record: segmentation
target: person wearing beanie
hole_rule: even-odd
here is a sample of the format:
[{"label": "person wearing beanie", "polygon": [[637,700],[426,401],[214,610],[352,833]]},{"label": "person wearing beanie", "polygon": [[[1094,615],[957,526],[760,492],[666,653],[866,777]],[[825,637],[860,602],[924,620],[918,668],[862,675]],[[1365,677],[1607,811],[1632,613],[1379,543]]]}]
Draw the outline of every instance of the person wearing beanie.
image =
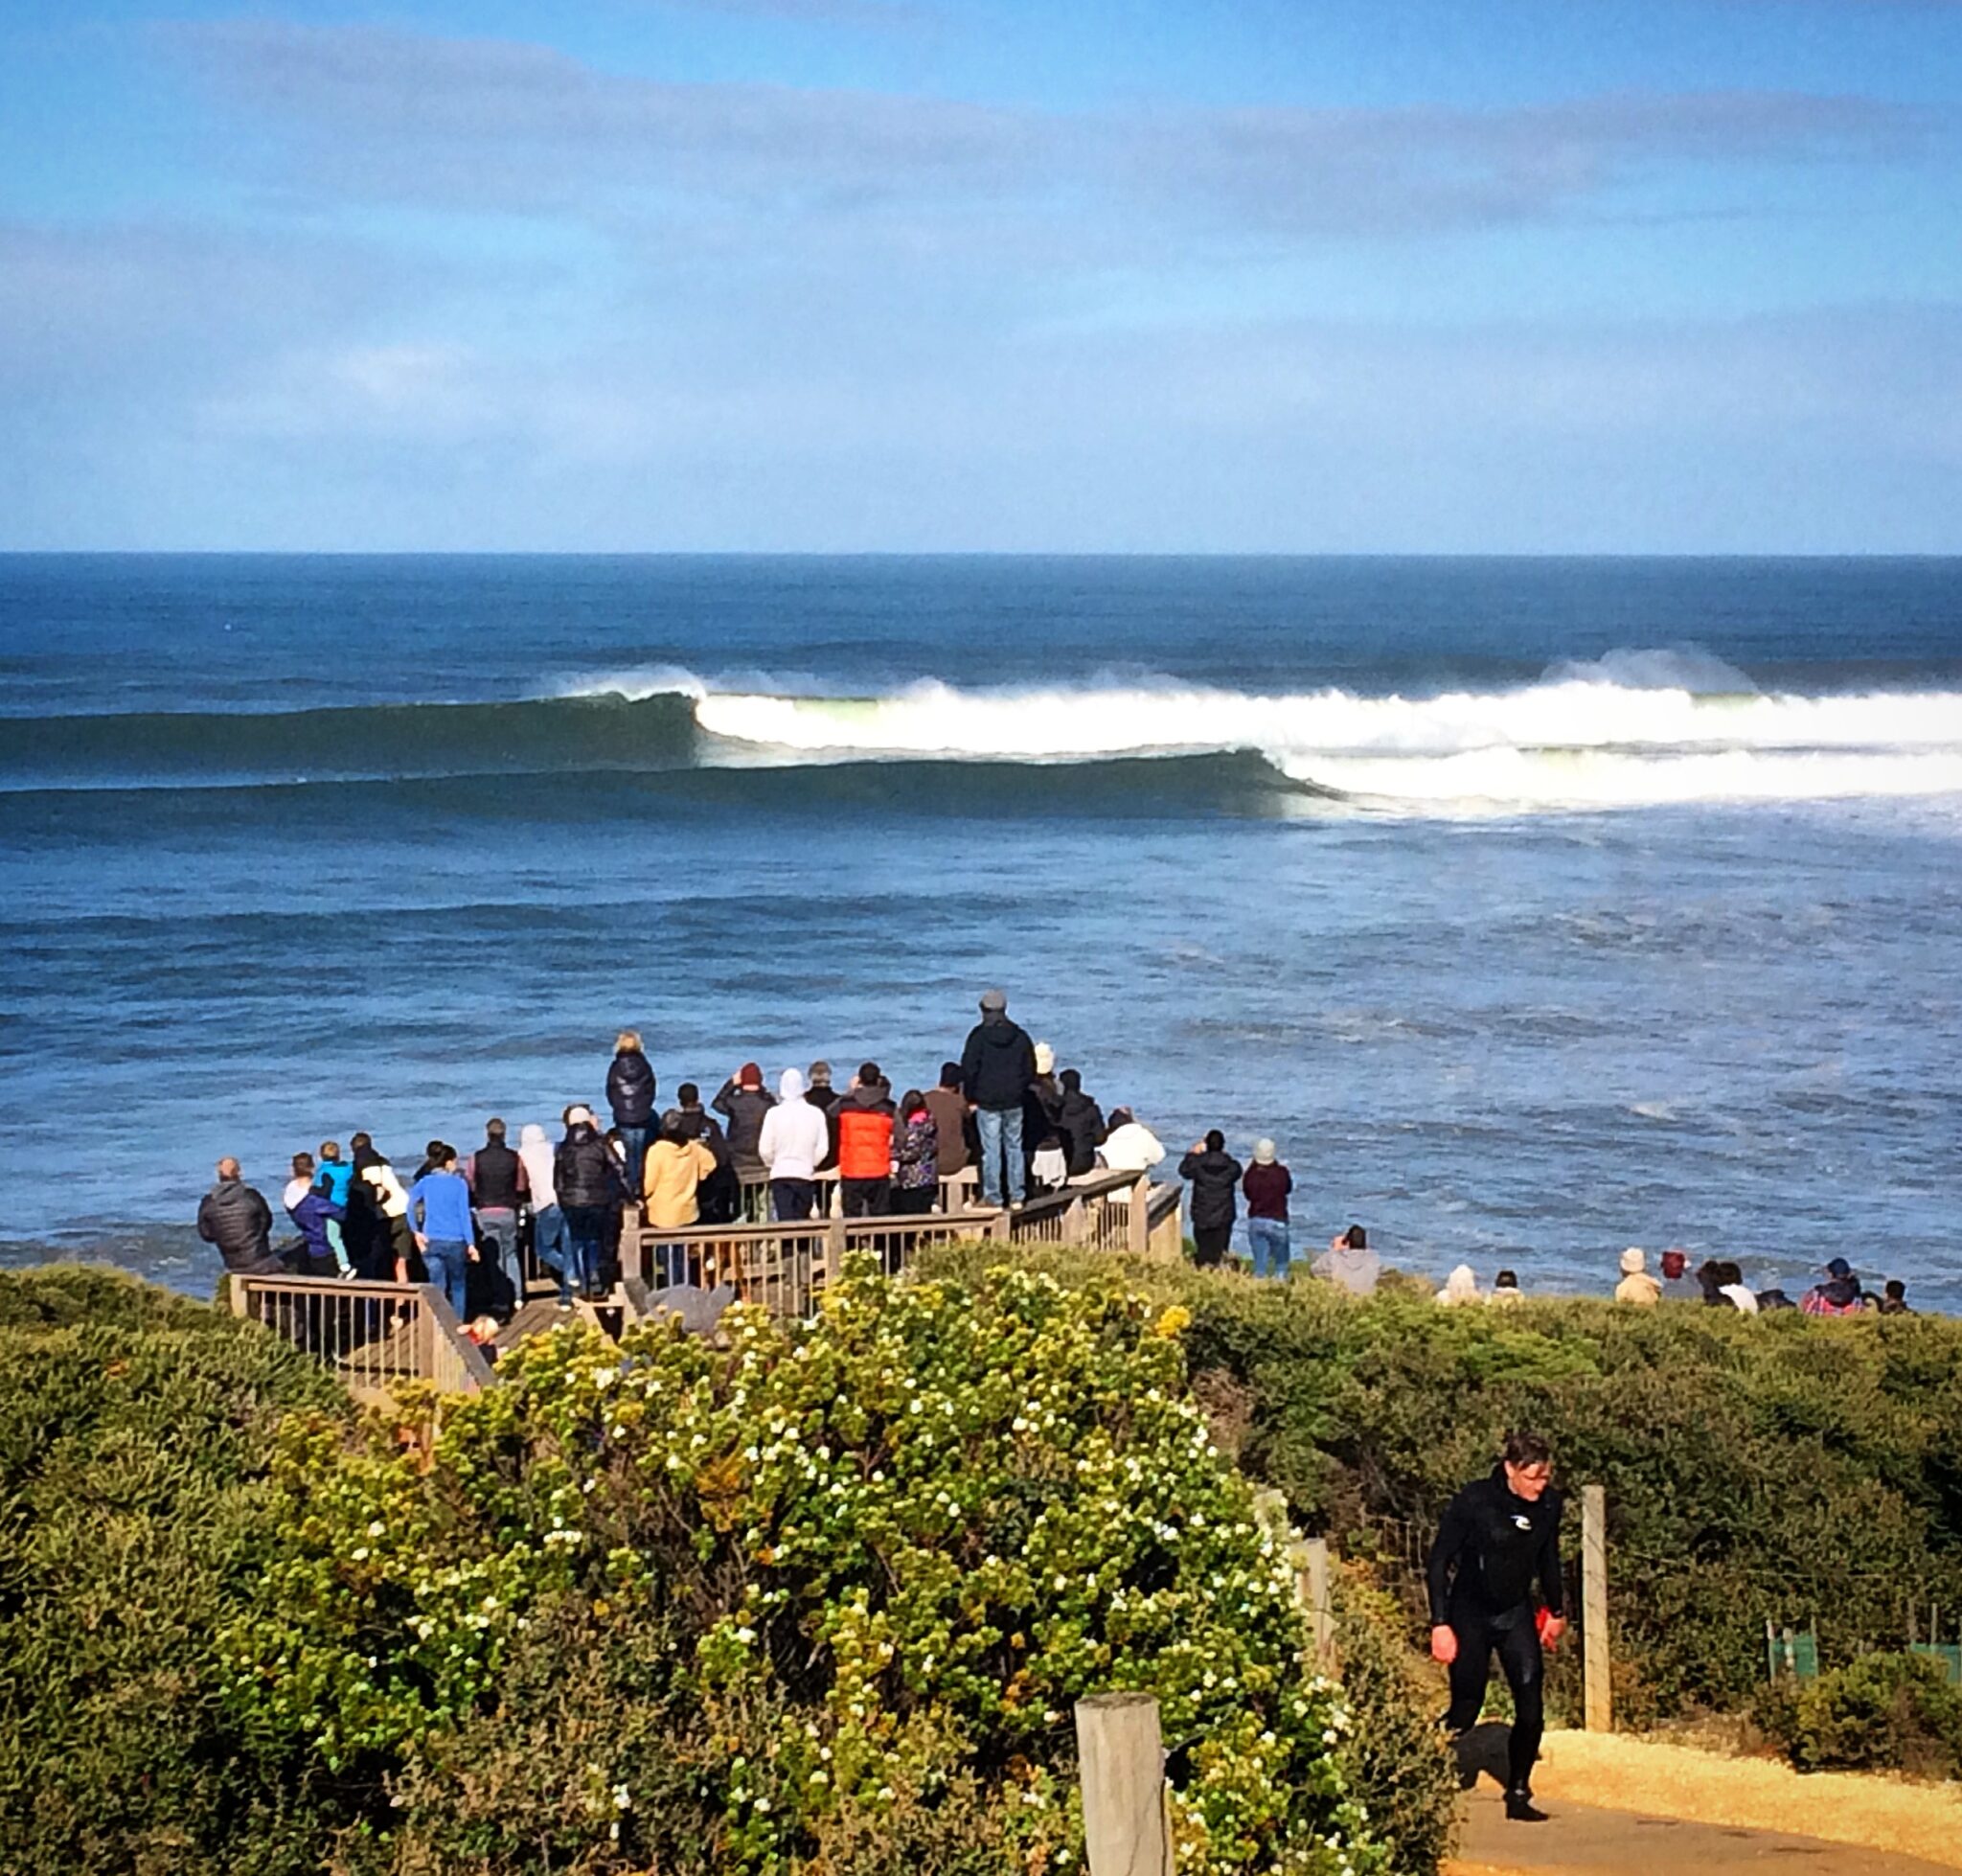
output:
[{"label": "person wearing beanie", "polygon": [[767,1168],[758,1149],[764,1118],[776,1103],[764,1088],[762,1070],[755,1062],[745,1063],[727,1080],[711,1104],[715,1111],[726,1117],[728,1149],[739,1179],[746,1186],[761,1185],[768,1177]]},{"label": "person wearing beanie", "polygon": [[780,1076],[779,1102],[764,1116],[757,1148],[769,1172],[772,1217],[780,1222],[809,1221],[816,1208],[816,1171],[830,1153],[831,1133],[824,1110],[811,1103],[800,1072],[790,1067]]},{"label": "person wearing beanie", "polygon": [[[1055,1055],[1050,1043],[1038,1041],[1033,1045],[1034,1073],[1024,1093],[1022,1130],[1024,1156],[1028,1163],[1031,1187],[1056,1188],[1067,1178],[1067,1151],[1059,1126],[1063,1094],[1055,1073]],[[1036,1167],[1038,1155],[1042,1161],[1039,1173]]]},{"label": "person wearing beanie", "polygon": [[1024,1155],[1023,1126],[1024,1099],[1037,1074],[1034,1044],[1026,1032],[1008,1018],[1006,994],[992,988],[980,999],[981,1021],[971,1030],[965,1044],[961,1065],[965,1095],[973,1109],[981,1151],[981,1184],[984,1203],[991,1207],[1021,1204],[1026,1197],[1028,1169]]},{"label": "person wearing beanie", "polygon": [[1645,1251],[1639,1247],[1630,1247],[1621,1253],[1619,1266],[1621,1278],[1614,1291],[1614,1301],[1641,1307],[1654,1307],[1659,1302],[1662,1293],[1661,1283],[1647,1271]]},{"label": "person wearing beanie", "polygon": [[1253,1163],[1245,1169],[1242,1182],[1247,1212],[1246,1227],[1254,1277],[1288,1278],[1290,1262],[1289,1202],[1293,1184],[1289,1169],[1279,1161],[1274,1141],[1264,1137],[1254,1145]]}]

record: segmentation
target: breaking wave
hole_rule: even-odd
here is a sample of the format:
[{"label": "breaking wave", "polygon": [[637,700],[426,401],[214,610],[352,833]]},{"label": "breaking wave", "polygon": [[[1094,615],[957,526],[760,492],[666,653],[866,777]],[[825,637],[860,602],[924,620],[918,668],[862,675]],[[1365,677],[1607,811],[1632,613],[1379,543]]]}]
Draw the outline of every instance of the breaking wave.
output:
[{"label": "breaking wave", "polygon": [[417,703],[292,711],[0,719],[0,790],[30,791],[280,788],[595,775],[663,777],[655,791],[723,801],[750,792],[760,805],[797,798],[757,771],[796,768],[810,790],[868,805],[911,791],[958,812],[961,796],[1043,800],[1043,772],[1067,764],[1082,772],[1053,788],[1108,803],[1135,790],[1159,812],[1242,812],[1255,795],[1424,812],[1627,808],[1704,801],[1768,802],[1962,793],[1962,693],[1912,691],[1814,696],[1758,693],[1745,675],[1700,653],[1630,652],[1553,669],[1536,685],[1410,698],[1321,690],[1265,694],[1146,677],[1021,689],[961,689],[932,680],[861,698],[820,694],[801,680],[752,673],[753,689],[675,670],[607,673],[573,695],[502,702]]}]

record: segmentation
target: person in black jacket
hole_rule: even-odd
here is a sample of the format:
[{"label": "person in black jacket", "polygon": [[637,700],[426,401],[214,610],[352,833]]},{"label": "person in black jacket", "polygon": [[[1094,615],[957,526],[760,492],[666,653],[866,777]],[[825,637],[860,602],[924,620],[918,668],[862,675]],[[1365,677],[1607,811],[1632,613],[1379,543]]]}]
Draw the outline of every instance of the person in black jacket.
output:
[{"label": "person in black jacket", "polygon": [[1547,1612],[1544,1645],[1554,1647],[1564,1631],[1563,1572],[1558,1543],[1563,1498],[1550,1483],[1550,1450],[1542,1438],[1517,1431],[1505,1442],[1503,1456],[1489,1476],[1468,1485],[1450,1501],[1428,1557],[1427,1574],[1432,1657],[1449,1668],[1450,1704],[1444,1725],[1454,1736],[1474,1727],[1481,1713],[1493,1652],[1496,1651],[1515,1704],[1505,1801],[1507,1818],[1527,1822],[1545,1819],[1532,1802],[1530,1781],[1543,1732],[1543,1661],[1540,1625],[1534,1595],[1536,1580]]},{"label": "person in black jacket", "polygon": [[624,1196],[620,1163],[598,1129],[590,1110],[581,1106],[568,1110],[566,1135],[554,1155],[554,1185],[567,1226],[574,1274],[590,1301],[603,1296],[601,1279],[612,1212]]},{"label": "person in black jacket", "polygon": [[1006,995],[992,988],[980,997],[981,1021],[969,1034],[962,1058],[964,1091],[974,1111],[981,1151],[981,1184],[986,1206],[1020,1205],[1026,1197],[1027,1164],[1023,1150],[1023,1100],[1037,1071],[1034,1044],[1026,1032],[1008,1018]]},{"label": "person in black jacket", "polygon": [[641,1033],[628,1028],[620,1032],[616,1041],[616,1053],[606,1078],[606,1095],[624,1146],[629,1192],[636,1201],[640,1197],[642,1169],[655,1108],[657,1090],[656,1076],[644,1051]]},{"label": "person in black jacket", "polygon": [[1095,1171],[1097,1148],[1104,1143],[1106,1132],[1104,1116],[1098,1103],[1083,1092],[1081,1072],[1073,1068],[1065,1068],[1060,1075],[1061,1097],[1056,1125],[1063,1140],[1069,1174],[1073,1178]]},{"label": "person in black jacket", "polygon": [[217,1163],[217,1182],[200,1201],[196,1223],[201,1239],[217,1247],[227,1271],[244,1274],[275,1274],[286,1272],[287,1265],[272,1251],[270,1243],[271,1210],[263,1196],[243,1181],[240,1161],[227,1155]]},{"label": "person in black jacket", "polygon": [[1188,1213],[1195,1244],[1195,1264],[1202,1268],[1217,1268],[1226,1253],[1238,1208],[1237,1194],[1243,1172],[1240,1162],[1224,1151],[1224,1134],[1215,1128],[1181,1159],[1179,1176],[1192,1183]]}]

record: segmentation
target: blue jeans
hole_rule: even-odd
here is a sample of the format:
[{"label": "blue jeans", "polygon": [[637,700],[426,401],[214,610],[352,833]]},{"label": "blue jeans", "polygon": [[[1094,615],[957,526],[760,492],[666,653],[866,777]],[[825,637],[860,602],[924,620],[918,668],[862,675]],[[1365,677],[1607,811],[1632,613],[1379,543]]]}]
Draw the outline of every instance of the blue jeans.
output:
[{"label": "blue jeans", "polygon": [[534,1256],[539,1266],[556,1273],[559,1283],[559,1302],[571,1302],[574,1278],[569,1238],[564,1212],[555,1203],[538,1209],[534,1215]]},{"label": "blue jeans", "polygon": [[571,1244],[572,1278],[582,1288],[593,1288],[599,1281],[605,1259],[608,1208],[604,1206],[567,1206],[562,1208]]},{"label": "blue jeans", "polygon": [[1250,1217],[1246,1221],[1246,1230],[1252,1261],[1252,1272],[1257,1277],[1273,1276],[1283,1278],[1288,1277],[1290,1262],[1289,1226],[1286,1221]]},{"label": "blue jeans", "polygon": [[463,1241],[430,1238],[422,1251],[430,1282],[444,1291],[447,1301],[460,1321],[466,1319],[467,1302],[466,1287],[469,1247]]},{"label": "blue jeans", "polygon": [[1026,1166],[1023,1155],[1023,1116],[1020,1107],[1005,1110],[979,1109],[974,1111],[981,1147],[981,1180],[984,1204],[998,1208],[1003,1202],[1003,1164],[1005,1155],[1007,1170],[1007,1192],[1010,1202],[1021,1203],[1026,1196]]},{"label": "blue jeans", "polygon": [[773,1178],[770,1182],[771,1209],[776,1222],[809,1222],[815,1211],[817,1188],[814,1180],[800,1178]]},{"label": "blue jeans", "polygon": [[636,1127],[619,1126],[618,1130],[625,1151],[627,1182],[631,1195],[636,1201],[642,1196],[646,1155],[650,1130],[647,1126]]}]

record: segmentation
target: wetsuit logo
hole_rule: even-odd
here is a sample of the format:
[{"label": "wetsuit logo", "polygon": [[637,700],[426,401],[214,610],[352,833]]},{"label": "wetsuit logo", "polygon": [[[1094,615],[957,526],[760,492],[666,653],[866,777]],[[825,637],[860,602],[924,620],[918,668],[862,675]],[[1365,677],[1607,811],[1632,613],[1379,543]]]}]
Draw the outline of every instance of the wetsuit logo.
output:
[{"label": "wetsuit logo", "polygon": [[1530,1531],[1532,1527],[1532,1521],[1529,1516],[1515,1513],[1513,1520],[1516,1527],[1522,1532]]}]

